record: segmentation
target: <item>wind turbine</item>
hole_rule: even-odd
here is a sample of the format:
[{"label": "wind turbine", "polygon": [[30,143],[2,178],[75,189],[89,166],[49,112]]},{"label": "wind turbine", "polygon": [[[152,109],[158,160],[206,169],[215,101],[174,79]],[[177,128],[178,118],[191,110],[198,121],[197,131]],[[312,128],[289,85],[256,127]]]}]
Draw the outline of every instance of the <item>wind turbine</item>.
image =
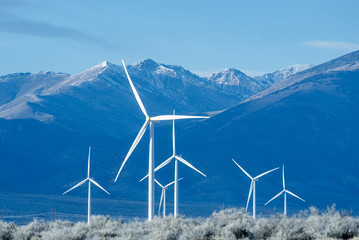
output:
[{"label": "wind turbine", "polygon": [[254,178],[247,173],[234,159],[232,159],[235,164],[251,179],[251,184],[250,186],[248,198],[246,208],[246,210],[247,212],[249,201],[253,190],[253,218],[257,217],[256,216],[256,197],[255,186],[255,182],[258,181],[259,178],[275,170],[279,169],[279,167],[273,169],[263,173],[255,177]]},{"label": "wind turbine", "polygon": [[87,180],[88,182],[88,224],[90,224],[91,206],[91,183],[95,184],[95,185],[101,189],[109,195],[111,194],[108,192],[102,187],[92,178],[90,178],[90,159],[91,147],[89,147],[88,161],[88,165],[87,178],[82,181],[63,193],[63,195],[76,188],[80,186],[86,182]]},{"label": "wind turbine", "polygon": [[304,203],[305,201],[305,200],[299,197],[285,188],[285,184],[284,169],[284,164],[282,170],[283,186],[283,190],[271,199],[266,203],[264,204],[266,205],[270,202],[278,197],[282,194],[284,193],[284,216],[288,215],[287,214],[287,210],[286,207],[287,209],[286,200],[286,195],[287,193],[303,201]]},{"label": "wind turbine", "polygon": [[[167,216],[166,215],[166,191],[169,186],[173,184],[174,184],[175,181],[172,182],[164,186],[161,184],[155,179],[155,181],[162,189],[160,201],[159,208],[159,214],[160,212],[161,207],[162,203],[163,200],[163,217]],[[184,178],[180,178],[180,179],[177,180],[179,181],[183,179]]]},{"label": "wind turbine", "polygon": [[210,117],[201,116],[169,115],[163,115],[152,117],[149,116],[128,73],[126,66],[122,59],[123,66],[129,82],[132,90],[138,103],[141,110],[145,116],[146,120],[135,139],[128,152],[116,176],[115,181],[116,182],[119,176],[119,175],[128,159],[139,142],[143,136],[146,130],[148,125],[150,125],[150,131],[149,152],[149,165],[148,174],[149,178],[148,185],[148,220],[152,220],[154,213],[154,124],[164,120],[186,119],[203,118],[208,118]]},{"label": "wind turbine", "polygon": [[[153,170],[155,171],[155,172],[171,162],[172,159],[176,160],[175,161],[175,167],[174,194],[174,217],[177,217],[178,213],[178,161],[179,161],[196,171],[205,177],[207,176],[201,172],[188,162],[178,155],[176,155],[175,140],[175,120],[173,119],[172,137],[173,143],[173,153],[171,157],[170,157]],[[173,116],[176,116],[174,110],[173,112]],[[147,174],[145,177],[140,180],[141,181],[147,177]]]}]

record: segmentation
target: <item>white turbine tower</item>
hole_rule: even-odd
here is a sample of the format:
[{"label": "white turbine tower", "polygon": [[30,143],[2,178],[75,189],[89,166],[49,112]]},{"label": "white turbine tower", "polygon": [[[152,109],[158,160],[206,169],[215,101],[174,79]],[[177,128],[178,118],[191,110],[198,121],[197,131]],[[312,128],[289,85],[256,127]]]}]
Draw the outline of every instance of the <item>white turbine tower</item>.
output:
[{"label": "white turbine tower", "polygon": [[[160,213],[162,202],[163,200],[163,217],[167,216],[166,215],[166,192],[167,188],[173,184],[174,184],[175,181],[172,182],[164,186],[161,184],[155,179],[155,181],[162,189],[160,201],[159,208],[159,215]],[[180,178],[180,179],[177,180],[179,181],[183,179],[184,178]]]},{"label": "white turbine tower", "polygon": [[[196,171],[205,177],[207,176],[201,172],[192,165],[187,161],[182,158],[181,156],[177,155],[176,156],[175,139],[175,121],[173,118],[173,126],[172,130],[173,138],[172,137],[173,143],[173,153],[171,157],[170,157],[162,163],[157,167],[155,168],[155,172],[171,162],[172,159],[176,160],[175,161],[175,167],[174,194],[174,217],[177,217],[178,213],[178,161],[179,161]],[[141,181],[147,177],[146,175],[144,178],[139,181]],[[174,110],[173,115],[174,116],[176,116]]]},{"label": "white turbine tower", "polygon": [[273,169],[263,173],[255,177],[254,178],[247,173],[234,159],[232,159],[235,164],[251,179],[251,184],[250,186],[248,198],[246,208],[246,210],[247,212],[249,201],[253,190],[253,218],[257,217],[256,216],[256,197],[255,186],[255,182],[258,181],[259,178],[275,170],[279,169],[279,167]]},{"label": "white turbine tower", "polygon": [[209,118],[202,116],[193,116],[175,115],[177,116],[169,115],[163,115],[152,117],[149,116],[139,96],[137,91],[134,86],[126,68],[124,61],[122,59],[123,66],[132,90],[138,103],[141,110],[145,116],[146,120],[135,139],[128,152],[116,176],[115,181],[116,182],[119,176],[119,175],[128,159],[139,142],[143,136],[146,130],[148,125],[150,125],[150,131],[149,154],[149,165],[148,174],[149,178],[148,185],[148,220],[152,220],[154,213],[154,124],[164,120],[186,119],[203,118]]},{"label": "white turbine tower", "polygon": [[91,183],[95,184],[95,185],[101,189],[109,195],[111,194],[108,192],[102,187],[92,178],[90,178],[90,159],[91,147],[89,147],[88,161],[88,165],[87,178],[82,181],[62,194],[63,195],[76,188],[80,186],[86,182],[87,180],[88,182],[88,224],[90,224],[91,206]]},{"label": "white turbine tower", "polygon": [[271,199],[266,203],[264,204],[266,205],[270,202],[278,197],[282,194],[284,193],[284,216],[288,215],[287,214],[287,211],[286,196],[287,193],[303,201],[304,203],[305,201],[305,200],[299,197],[285,188],[285,184],[284,169],[284,164],[282,170],[283,186],[283,190]]}]

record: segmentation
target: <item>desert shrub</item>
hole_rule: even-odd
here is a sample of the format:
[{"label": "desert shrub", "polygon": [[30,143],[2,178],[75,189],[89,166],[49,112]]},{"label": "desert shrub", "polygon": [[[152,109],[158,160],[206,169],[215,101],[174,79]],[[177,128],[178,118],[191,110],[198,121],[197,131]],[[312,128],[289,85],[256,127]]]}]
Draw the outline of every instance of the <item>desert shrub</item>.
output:
[{"label": "desert shrub", "polygon": [[91,224],[88,229],[87,237],[91,239],[99,239],[114,238],[119,236],[119,232],[120,232],[122,228],[123,222],[121,219],[115,220],[111,218],[108,216],[94,216],[92,217],[91,218]]},{"label": "desert shrub", "polygon": [[48,223],[47,223],[43,221],[38,221],[36,218],[35,220],[27,225],[23,226],[19,226],[14,234],[14,238],[17,239],[30,240],[34,240],[41,239],[41,234],[42,232],[47,230],[48,228]]},{"label": "desert shrub", "polygon": [[13,223],[12,222],[8,223],[1,220],[0,223],[0,239],[7,240],[11,240],[13,239],[13,235],[16,230],[16,225]]},{"label": "desert shrub", "polygon": [[54,221],[56,222],[51,222],[50,221],[49,226],[46,230],[41,233],[41,238],[39,239],[54,240],[59,240],[63,239],[72,240],[83,240],[87,239],[88,228],[86,223],[82,222],[79,222],[75,224],[67,221]]},{"label": "desert shrub", "polygon": [[359,236],[359,219],[351,216],[346,211],[344,215],[333,206],[324,211],[320,211],[313,207],[306,211],[303,211],[294,216],[289,217],[285,217],[278,215],[267,218],[260,217],[254,220],[249,214],[245,213],[243,209],[227,209],[215,212],[209,218],[186,218],[182,216],[175,218],[169,216],[164,218],[156,217],[151,221],[139,221],[138,218],[126,223],[120,219],[114,219],[108,216],[93,216],[89,226],[84,222],[73,223],[68,221],[63,221],[47,222],[35,220],[27,225],[23,226],[17,226],[13,223],[8,223],[0,220],[0,239],[8,240],[13,239],[38,240],[36,239],[57,240],[65,239],[72,240],[85,240],[92,239],[99,240],[106,239],[120,240],[124,239],[159,240],[215,240],[224,239],[228,240],[243,239],[279,240],[283,239],[292,240],[335,239],[352,239]]}]

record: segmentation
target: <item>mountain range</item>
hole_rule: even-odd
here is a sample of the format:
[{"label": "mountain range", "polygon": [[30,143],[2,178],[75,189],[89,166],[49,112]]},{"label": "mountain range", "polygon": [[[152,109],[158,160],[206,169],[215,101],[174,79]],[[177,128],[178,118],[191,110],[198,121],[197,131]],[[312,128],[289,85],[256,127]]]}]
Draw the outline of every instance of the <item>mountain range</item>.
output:
[{"label": "mountain range", "polygon": [[[359,94],[359,51],[357,51],[290,76],[221,113],[187,131],[187,141],[184,136],[184,146],[191,159],[207,159],[202,163],[205,170],[214,180],[209,180],[215,187],[224,186],[228,183],[249,181],[245,175],[229,160],[233,158],[248,171],[253,171],[255,175],[275,167],[285,165],[287,182],[286,186],[300,196],[307,200],[306,204],[292,199],[290,204],[298,208],[312,205],[322,207],[329,206],[334,203],[340,208],[353,210],[355,214],[359,213],[357,208],[359,191],[358,184],[359,178],[358,174],[359,166],[357,159],[359,146]],[[263,204],[273,196],[275,192],[281,191],[281,172],[278,171],[266,176],[268,180],[261,179],[258,185],[263,197],[258,197],[258,202]],[[234,187],[230,185],[226,193],[231,192],[229,199],[245,199],[243,195],[247,186],[236,186],[240,191],[228,191]],[[189,136],[201,136],[200,140],[188,145]],[[282,209],[283,198],[272,205]],[[261,188],[265,181],[269,181],[272,185]],[[211,165],[225,165],[220,168],[212,168]],[[276,176],[275,180],[270,178]]]},{"label": "mountain range", "polygon": [[[185,167],[180,167],[181,182],[180,202],[189,203],[194,202],[210,208],[221,205],[243,207],[246,201],[250,181],[232,162],[232,157],[251,174],[255,175],[275,167],[285,164],[288,189],[307,200],[306,204],[288,199],[288,211],[302,209],[312,205],[323,207],[335,203],[358,214],[358,187],[357,164],[359,132],[358,124],[359,116],[358,80],[359,74],[359,50],[317,66],[295,67],[257,78],[251,78],[236,69],[226,69],[207,78],[200,77],[179,66],[160,64],[148,59],[128,67],[129,73],[150,115],[169,114],[175,109],[177,114],[198,113],[211,115],[209,120],[182,122],[176,124],[178,153],[208,176],[203,178]],[[58,195],[86,175],[87,146],[92,145],[92,172],[98,182],[111,192],[114,199],[145,203],[147,194],[146,185],[138,182],[146,173],[148,153],[148,136],[143,138],[121,173],[118,184],[112,182],[144,119],[132,93],[122,67],[108,62],[104,62],[76,75],[44,71],[36,74],[26,73],[11,74],[0,77],[0,147],[2,166],[0,170],[0,187],[6,192]],[[282,201],[276,200],[268,209],[261,206],[281,189],[281,171],[276,171],[260,180],[257,187],[259,212],[282,207]],[[156,165],[171,155],[171,125],[159,123],[156,127]],[[168,182],[173,178],[170,165],[156,175],[160,181]],[[85,196],[86,189],[82,188],[74,196]],[[191,215],[197,210],[193,209],[183,213]],[[172,200],[168,193],[169,207]],[[69,204],[66,209],[74,210]]]}]

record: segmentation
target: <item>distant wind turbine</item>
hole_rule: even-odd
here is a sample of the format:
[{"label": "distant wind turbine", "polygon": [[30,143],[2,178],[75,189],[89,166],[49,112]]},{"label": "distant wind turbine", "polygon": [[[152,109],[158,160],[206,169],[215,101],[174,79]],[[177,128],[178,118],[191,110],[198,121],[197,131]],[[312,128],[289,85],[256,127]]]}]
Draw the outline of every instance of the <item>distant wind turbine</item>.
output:
[{"label": "distant wind turbine", "polygon": [[92,178],[90,178],[90,159],[91,147],[89,147],[88,161],[88,165],[87,178],[82,181],[62,194],[63,195],[76,188],[80,186],[86,182],[87,180],[88,182],[88,224],[90,224],[91,206],[91,183],[95,184],[95,185],[101,189],[109,195],[111,194],[108,192],[102,187]]},{"label": "distant wind turbine", "polygon": [[284,164],[282,170],[283,186],[283,190],[280,192],[266,203],[264,204],[266,205],[270,202],[278,197],[282,194],[284,193],[284,216],[288,215],[287,214],[287,211],[286,196],[287,193],[303,201],[304,203],[305,201],[305,200],[299,197],[285,188],[285,184],[284,169]]},{"label": "distant wind turbine", "polygon": [[[170,157],[153,170],[156,172],[157,171],[172,161],[170,160],[174,159],[175,161],[175,167],[174,194],[174,217],[177,217],[178,213],[178,161],[179,161],[196,171],[205,177],[207,176],[197,169],[187,161],[182,158],[181,156],[177,155],[176,156],[175,139],[175,118],[173,118],[172,138],[173,142],[173,153],[171,157]],[[149,175],[146,175],[143,179],[139,180],[141,181],[147,177]],[[175,117],[175,111],[173,111],[173,117]]]},{"label": "distant wind turbine", "polygon": [[256,218],[256,197],[255,186],[255,182],[258,181],[259,178],[275,170],[279,169],[279,167],[273,169],[263,173],[255,177],[254,178],[247,173],[234,159],[232,159],[235,164],[251,179],[251,184],[250,186],[248,198],[246,208],[246,210],[247,212],[249,201],[253,190],[253,218]]},{"label": "distant wind turbine", "polygon": [[[163,201],[163,217],[167,216],[166,215],[166,191],[169,186],[173,184],[174,184],[175,181],[172,182],[164,186],[161,184],[155,179],[155,181],[162,189],[160,201],[159,208],[159,213],[160,215],[161,206]],[[184,178],[180,178],[180,179],[177,180],[179,181],[183,179]]]},{"label": "distant wind turbine", "polygon": [[164,120],[186,119],[203,118],[210,118],[205,116],[195,116],[175,115],[177,116],[171,115],[162,115],[154,117],[150,117],[147,112],[129,75],[125,64],[122,59],[123,66],[129,82],[132,90],[135,96],[137,102],[141,110],[145,116],[146,120],[135,139],[122,164],[116,176],[115,181],[116,182],[119,176],[119,175],[128,159],[139,142],[143,136],[146,130],[148,125],[150,125],[150,131],[149,154],[149,161],[148,174],[149,178],[148,185],[148,220],[152,220],[154,213],[154,124]]}]

